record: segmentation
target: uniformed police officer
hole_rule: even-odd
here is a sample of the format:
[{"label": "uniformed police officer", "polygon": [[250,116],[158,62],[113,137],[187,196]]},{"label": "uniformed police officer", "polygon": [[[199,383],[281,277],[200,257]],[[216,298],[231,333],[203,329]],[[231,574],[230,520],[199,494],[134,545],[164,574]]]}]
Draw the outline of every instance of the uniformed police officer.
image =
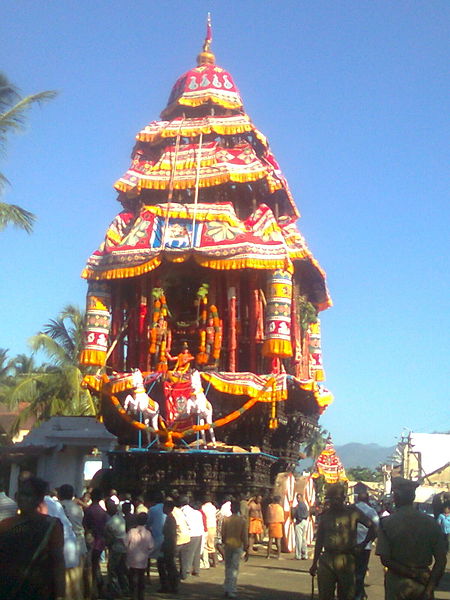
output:
[{"label": "uniformed police officer", "polygon": [[[378,540],[376,552],[380,556],[382,564],[387,568],[385,575],[385,600],[427,600],[432,598],[434,589],[445,570],[446,560],[446,551],[444,537],[438,525],[433,518],[415,509],[413,505],[417,483],[399,477],[392,479],[392,489],[397,510],[389,516],[381,519],[378,535]],[[430,572],[429,567],[433,562],[434,557],[434,564]]]},{"label": "uniformed police officer", "polygon": [[[329,507],[320,517],[317,532],[315,550],[310,572],[312,576],[318,574],[319,600],[333,600],[336,585],[338,600],[354,600],[355,594],[355,553],[362,551],[367,543],[375,538],[376,532],[374,525],[370,519],[354,506],[345,506],[345,499],[346,494],[343,486],[339,484],[331,485],[327,492],[327,499]],[[361,523],[367,527],[367,535],[361,544],[357,544],[357,523]]]}]

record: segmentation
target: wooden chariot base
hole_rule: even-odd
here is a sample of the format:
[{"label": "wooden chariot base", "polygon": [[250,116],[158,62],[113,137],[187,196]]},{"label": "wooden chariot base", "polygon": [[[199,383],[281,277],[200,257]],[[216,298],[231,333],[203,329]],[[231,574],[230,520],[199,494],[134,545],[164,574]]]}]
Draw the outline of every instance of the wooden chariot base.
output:
[{"label": "wooden chariot base", "polygon": [[218,500],[229,494],[246,497],[250,494],[260,493],[264,494],[271,491],[277,474],[284,471],[290,466],[290,462],[261,452],[229,451],[222,448],[204,450],[196,449],[167,451],[147,449],[118,450],[108,453],[112,469],[108,471],[108,484],[116,489],[150,497],[153,491],[160,490],[169,493],[189,494],[192,498],[201,500],[207,492]]}]

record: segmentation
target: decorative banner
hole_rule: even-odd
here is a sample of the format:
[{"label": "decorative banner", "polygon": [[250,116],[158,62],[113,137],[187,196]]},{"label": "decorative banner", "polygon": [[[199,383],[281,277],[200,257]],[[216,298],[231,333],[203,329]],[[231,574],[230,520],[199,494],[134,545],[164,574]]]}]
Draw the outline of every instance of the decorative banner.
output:
[{"label": "decorative banner", "polygon": [[312,475],[313,478],[317,478],[322,475],[327,484],[332,484],[348,480],[346,476],[345,471],[340,459],[336,453],[333,445],[330,441],[317,459],[314,466],[314,471]]},{"label": "decorative banner", "polygon": [[280,270],[275,270],[268,282],[268,289],[265,326],[265,339],[262,351],[263,355],[267,357],[292,357],[291,330],[292,277],[288,271]]},{"label": "decorative banner", "polygon": [[175,421],[186,420],[190,420],[189,426],[191,423],[192,419],[189,419],[188,412],[188,403],[193,391],[191,384],[190,377],[189,380],[173,383],[168,380],[164,382],[164,391],[166,402],[166,421],[168,426],[172,426]]},{"label": "decorative banner", "polygon": [[295,476],[290,472],[287,476],[285,483],[285,490],[283,496],[282,503],[285,515],[285,521],[283,527],[284,538],[283,539],[284,545],[287,552],[292,552],[295,548],[295,525],[292,516],[292,510],[297,504],[295,489]]},{"label": "decorative banner", "polygon": [[160,265],[163,259],[179,262],[183,262],[192,258],[203,267],[220,270],[253,269],[273,270],[278,269],[292,270],[293,268],[282,232],[268,206],[262,205],[247,219],[242,221],[236,216],[232,203],[223,203],[216,205],[194,204],[182,205],[173,203],[143,207],[140,214],[118,243],[113,245],[106,240],[97,251],[92,254],[82,275],[89,279],[114,279],[135,277],[151,271]]},{"label": "decorative banner", "polygon": [[321,330],[320,321],[318,318],[316,323],[310,323],[308,331],[308,346],[310,362],[311,377],[316,381],[325,381],[325,374],[322,362],[321,339]]},{"label": "decorative banner", "polygon": [[103,366],[106,361],[108,346],[108,341],[110,330],[110,291],[108,283],[94,282],[89,282],[89,287],[87,295],[86,324],[84,332],[84,340],[83,349],[79,359],[81,364],[90,365]]},{"label": "decorative banner", "polygon": [[305,540],[308,546],[312,544],[314,540],[315,520],[315,516],[311,514],[315,504],[316,496],[315,490],[314,479],[310,476],[309,476],[306,483],[304,491],[304,497],[303,499],[309,511],[309,517],[308,517],[304,535],[305,535]]}]

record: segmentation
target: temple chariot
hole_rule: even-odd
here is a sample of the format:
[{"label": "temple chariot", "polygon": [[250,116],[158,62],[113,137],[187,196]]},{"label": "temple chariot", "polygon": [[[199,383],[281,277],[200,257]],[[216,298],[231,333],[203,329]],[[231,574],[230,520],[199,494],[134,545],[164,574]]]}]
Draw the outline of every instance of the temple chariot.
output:
[{"label": "temple chariot", "polygon": [[214,493],[255,491],[271,488],[277,473],[292,470],[298,460],[300,445],[317,424],[320,415],[333,398],[325,387],[321,356],[319,312],[331,306],[323,271],[308,248],[296,224],[300,215],[287,183],[265,137],[250,120],[231,74],[217,65],[211,49],[211,28],[208,22],[206,39],[196,65],[176,80],[160,119],[145,126],[136,136],[129,169],[114,184],[122,208],[108,228],[103,243],[90,257],[82,275],[88,282],[85,340],[80,362],[93,368],[84,383],[101,398],[101,415],[108,430],[117,436],[120,449],[110,454],[117,487],[130,490],[174,487],[198,493],[208,490]]}]

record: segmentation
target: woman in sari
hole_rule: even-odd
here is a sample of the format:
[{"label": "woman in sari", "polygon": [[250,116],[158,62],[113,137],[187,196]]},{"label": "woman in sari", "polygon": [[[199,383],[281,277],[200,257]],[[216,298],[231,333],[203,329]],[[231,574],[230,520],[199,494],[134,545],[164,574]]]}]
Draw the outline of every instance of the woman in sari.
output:
[{"label": "woman in sari", "polygon": [[47,484],[42,480],[35,477],[30,477],[20,483],[17,498],[19,514],[0,522],[0,598],[11,600],[63,600],[65,593],[65,570],[63,550],[64,542],[62,525],[58,519],[38,512],[39,506],[43,502]]}]

